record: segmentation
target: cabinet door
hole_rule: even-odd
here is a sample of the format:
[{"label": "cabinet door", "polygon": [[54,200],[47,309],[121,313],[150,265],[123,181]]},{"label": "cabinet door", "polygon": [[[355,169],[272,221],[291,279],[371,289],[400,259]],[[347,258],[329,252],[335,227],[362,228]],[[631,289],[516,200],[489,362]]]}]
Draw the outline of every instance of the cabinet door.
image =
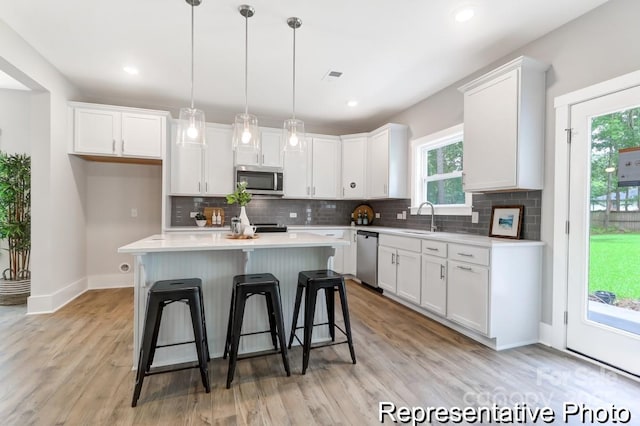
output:
[{"label": "cabinet door", "polygon": [[[188,144],[181,146],[172,141],[171,146],[170,175],[170,193],[174,195],[192,195],[201,194],[204,189],[202,180],[203,170],[203,155],[205,151],[212,148],[210,147],[203,149],[194,145]],[[172,130],[173,136],[171,140],[175,141],[176,126],[172,126]]]},{"label": "cabinet door", "polygon": [[223,196],[234,191],[234,175],[232,141],[232,129],[225,129],[210,127],[206,128],[207,147],[204,153],[205,157],[205,164],[204,187],[202,189],[205,195],[214,195]]},{"label": "cabinet door", "polygon": [[108,110],[81,108],[74,108],[74,148],[75,152],[113,156],[118,155],[120,148],[120,113]]},{"label": "cabinet door", "polygon": [[397,292],[396,269],[396,249],[383,246],[378,246],[378,283],[379,287],[391,292],[395,294]]},{"label": "cabinet door", "polygon": [[488,334],[488,313],[489,277],[488,268],[470,264],[449,260],[448,263],[448,286],[447,309],[447,318],[484,334]]},{"label": "cabinet door", "polygon": [[344,247],[344,273],[356,276],[357,262],[357,238],[355,230],[350,230],[345,232],[344,238],[350,240],[350,246]]},{"label": "cabinet door", "polygon": [[420,304],[421,306],[441,315],[446,315],[447,286],[446,273],[446,260],[441,258],[426,255],[422,255],[421,286],[421,295]]},{"label": "cabinet door", "polygon": [[309,176],[308,158],[310,154],[308,151],[303,153],[286,152],[284,156],[284,181],[283,186],[284,192],[284,196],[290,198],[309,198],[310,194],[310,186],[308,182]]},{"label": "cabinet door", "polygon": [[369,198],[386,198],[388,194],[389,166],[389,131],[388,129],[370,137],[368,149],[369,154],[368,169],[369,183],[368,188],[369,194]]},{"label": "cabinet door", "polygon": [[515,69],[464,94],[464,147],[463,183],[465,191],[488,189],[513,188],[517,183],[517,155],[519,76],[519,70]]},{"label": "cabinet door", "polygon": [[262,151],[261,164],[264,166],[283,168],[283,152],[282,131],[268,130],[265,129],[261,131],[261,141]]},{"label": "cabinet door", "polygon": [[165,118],[157,115],[134,113],[122,113],[122,127],[121,152],[123,156],[133,157],[162,158],[162,145],[165,140]]},{"label": "cabinet door", "polygon": [[337,191],[340,173],[339,150],[340,140],[320,138],[313,138],[312,145],[312,188],[311,195],[315,198],[329,199],[338,197]]},{"label": "cabinet door", "polygon": [[357,138],[348,138],[342,140],[342,197],[346,199],[363,199],[366,197],[365,188],[365,177],[366,157],[367,137],[359,137]]},{"label": "cabinet door", "polygon": [[416,304],[420,304],[421,282],[421,254],[419,253],[398,249],[396,255],[397,277],[397,295],[407,300]]}]

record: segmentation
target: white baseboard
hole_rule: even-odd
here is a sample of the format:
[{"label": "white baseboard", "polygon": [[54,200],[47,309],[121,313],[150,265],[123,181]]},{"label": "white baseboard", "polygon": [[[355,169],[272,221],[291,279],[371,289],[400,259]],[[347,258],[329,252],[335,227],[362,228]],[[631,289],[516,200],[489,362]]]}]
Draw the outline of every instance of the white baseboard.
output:
[{"label": "white baseboard", "polygon": [[30,296],[27,301],[27,310],[29,315],[34,314],[40,314],[53,313],[67,304],[77,297],[87,291],[88,287],[87,277],[80,279],[49,295]]},{"label": "white baseboard", "polygon": [[134,279],[133,273],[119,273],[116,274],[92,275],[88,277],[88,288],[92,290],[95,289],[107,289],[114,288],[133,287]]}]

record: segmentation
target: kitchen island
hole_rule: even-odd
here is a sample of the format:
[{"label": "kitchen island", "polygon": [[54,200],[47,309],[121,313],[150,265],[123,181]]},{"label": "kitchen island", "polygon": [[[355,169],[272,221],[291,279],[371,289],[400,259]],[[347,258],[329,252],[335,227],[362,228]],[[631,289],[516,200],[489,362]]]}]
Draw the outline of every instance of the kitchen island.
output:
[{"label": "kitchen island", "polygon": [[[119,248],[118,253],[128,253],[134,255],[134,341],[133,366],[137,365],[140,341],[143,329],[148,287],[158,280],[186,278],[201,278],[202,282],[207,333],[211,358],[220,357],[223,352],[231,297],[233,276],[240,274],[269,272],[279,278],[286,334],[290,333],[297,281],[298,271],[328,268],[336,247],[349,245],[349,241],[310,233],[296,232],[259,234],[253,239],[232,239],[226,232],[197,233],[171,233],[154,235]],[[194,340],[188,308],[185,304],[175,303],[164,308],[158,343],[164,345]],[[264,297],[254,297],[247,301],[242,333],[269,329]],[[157,349],[153,365],[158,366],[193,361],[197,359],[194,345],[180,345]],[[242,337],[239,353],[248,353],[272,349],[269,333]],[[316,322],[325,322],[327,317],[325,303],[317,303]],[[328,327],[317,327],[314,331],[314,342],[328,338]]]}]

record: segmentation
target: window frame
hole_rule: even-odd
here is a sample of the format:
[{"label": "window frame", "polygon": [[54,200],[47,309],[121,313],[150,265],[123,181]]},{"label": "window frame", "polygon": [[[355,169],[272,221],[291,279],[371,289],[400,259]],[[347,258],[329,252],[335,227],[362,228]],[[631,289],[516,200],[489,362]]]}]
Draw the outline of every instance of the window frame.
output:
[{"label": "window frame", "polygon": [[[435,149],[454,143],[459,142],[461,138],[464,146],[464,127],[462,123],[446,129],[412,140],[410,144],[411,168],[410,182],[411,184],[411,200],[410,215],[416,215],[418,210],[418,206],[423,202],[422,197],[423,179],[426,177],[422,175],[422,157],[421,152],[424,148]],[[471,216],[472,212],[472,194],[465,191],[465,204],[457,204],[435,205],[435,215]],[[440,179],[437,180],[462,176],[462,171],[439,175]],[[420,215],[430,215],[432,210],[423,208]]]}]

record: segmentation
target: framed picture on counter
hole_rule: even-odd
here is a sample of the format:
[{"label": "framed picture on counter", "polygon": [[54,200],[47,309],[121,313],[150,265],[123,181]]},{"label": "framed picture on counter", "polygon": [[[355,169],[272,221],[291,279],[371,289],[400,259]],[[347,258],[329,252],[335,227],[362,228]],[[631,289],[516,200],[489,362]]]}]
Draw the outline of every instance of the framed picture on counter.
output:
[{"label": "framed picture on counter", "polygon": [[517,205],[515,206],[493,206],[491,216],[489,237],[496,237],[516,239],[521,239],[521,233],[524,205]]}]

